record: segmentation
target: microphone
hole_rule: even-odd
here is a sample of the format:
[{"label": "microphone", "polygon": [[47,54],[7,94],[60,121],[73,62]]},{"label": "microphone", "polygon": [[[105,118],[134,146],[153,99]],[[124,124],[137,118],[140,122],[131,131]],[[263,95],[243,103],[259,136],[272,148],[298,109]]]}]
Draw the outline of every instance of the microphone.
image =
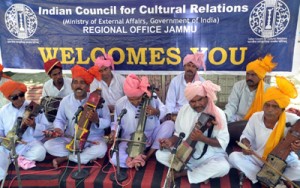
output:
[{"label": "microphone", "polygon": [[122,110],[117,119],[119,120],[127,113],[127,109],[122,109]]},{"label": "microphone", "polygon": [[185,133],[181,132],[179,135],[178,141],[177,142],[174,146],[171,152],[173,154],[175,154],[179,145],[180,145],[182,141],[185,136]]},{"label": "microphone", "polygon": [[81,106],[80,105],[74,115],[73,120],[79,116],[77,115],[81,114],[79,113],[82,112],[84,108]]}]

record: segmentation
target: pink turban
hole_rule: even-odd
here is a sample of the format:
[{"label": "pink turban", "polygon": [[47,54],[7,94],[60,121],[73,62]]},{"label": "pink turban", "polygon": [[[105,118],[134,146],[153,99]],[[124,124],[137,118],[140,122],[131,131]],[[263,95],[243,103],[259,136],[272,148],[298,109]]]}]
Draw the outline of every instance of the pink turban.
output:
[{"label": "pink turban", "polygon": [[96,59],[95,64],[95,65],[99,67],[99,69],[103,66],[107,67],[111,66],[114,71],[114,62],[113,57],[107,54],[103,55],[105,56],[100,56]]},{"label": "pink turban", "polygon": [[189,54],[184,57],[183,61],[183,65],[188,64],[186,63],[192,62],[199,70],[201,67],[205,70],[203,71],[206,71],[206,66],[204,60],[204,53],[200,52],[198,52],[194,54]]},{"label": "pink turban", "polygon": [[149,97],[151,95],[149,91],[148,92],[148,88],[150,85],[148,81],[148,78],[144,76],[140,78],[134,74],[129,74],[126,78],[124,84],[124,92],[126,96],[131,97],[137,97],[142,96],[146,92]]},{"label": "pink turban", "polygon": [[221,116],[217,107],[214,103],[217,99],[216,93],[221,90],[219,85],[217,85],[213,83],[209,80],[207,80],[203,82],[199,81],[195,81],[194,83],[188,83],[185,89],[185,96],[189,102],[191,100],[196,96],[200,96],[205,97],[205,95],[208,99],[208,103],[204,111],[204,112],[214,116],[216,120],[219,127],[220,129],[222,126],[222,121]]}]

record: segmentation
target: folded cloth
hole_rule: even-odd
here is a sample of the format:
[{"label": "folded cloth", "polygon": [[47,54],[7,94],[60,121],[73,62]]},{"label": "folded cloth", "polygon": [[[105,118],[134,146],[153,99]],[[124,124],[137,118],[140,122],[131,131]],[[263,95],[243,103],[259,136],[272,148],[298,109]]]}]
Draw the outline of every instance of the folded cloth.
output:
[{"label": "folded cloth", "polygon": [[136,166],[136,164],[140,164],[138,165],[142,167],[146,164],[145,163],[146,156],[141,154],[139,155],[134,158],[128,157],[126,160],[126,165],[130,168],[132,168]]},{"label": "folded cloth", "polygon": [[18,159],[18,164],[22,169],[26,170],[31,168],[36,167],[36,162],[34,161],[29,160],[22,156],[19,156]]}]

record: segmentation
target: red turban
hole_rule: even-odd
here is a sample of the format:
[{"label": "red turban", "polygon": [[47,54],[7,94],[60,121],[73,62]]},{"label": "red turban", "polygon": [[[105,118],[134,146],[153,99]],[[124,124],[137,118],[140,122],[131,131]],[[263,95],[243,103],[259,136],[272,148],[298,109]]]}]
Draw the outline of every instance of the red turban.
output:
[{"label": "red turban", "polygon": [[94,78],[94,75],[88,70],[83,67],[79,66],[80,65],[76,65],[71,69],[72,75],[73,80],[75,78],[81,77],[79,78],[81,78],[89,85],[91,84]]},{"label": "red turban", "polygon": [[202,52],[198,52],[194,54],[189,54],[184,57],[183,61],[183,65],[188,64],[186,63],[192,62],[199,70],[201,67],[205,70],[203,71],[206,71],[206,66],[204,60],[204,54]]},{"label": "red turban", "polygon": [[27,88],[25,84],[11,80],[8,81],[4,83],[0,86],[0,90],[7,99],[9,99],[9,96],[16,90],[18,90],[25,93],[26,91],[27,93]]},{"label": "red turban", "polygon": [[[3,72],[4,67],[1,63],[0,66],[0,72]],[[2,77],[6,78],[11,79],[11,78],[3,73],[2,76]]]},{"label": "red turban", "polygon": [[91,67],[88,71],[99,81],[102,79],[102,76],[99,71],[99,67],[95,65]]},{"label": "red turban", "polygon": [[129,74],[126,78],[124,84],[124,92],[126,96],[131,97],[137,97],[141,96],[146,92],[149,97],[151,95],[149,91],[148,90],[149,85],[148,78],[145,76],[141,77],[141,79],[137,76],[134,74]]},{"label": "red turban", "polygon": [[96,59],[95,64],[97,66],[100,68],[103,66],[107,67],[111,66],[114,71],[114,62],[113,57],[107,54],[103,55],[105,56],[100,56]]},{"label": "red turban", "polygon": [[50,72],[54,67],[55,66],[62,68],[62,64],[61,63],[58,59],[54,58],[55,59],[48,60],[48,61],[44,63],[44,68],[46,73],[49,75]]}]

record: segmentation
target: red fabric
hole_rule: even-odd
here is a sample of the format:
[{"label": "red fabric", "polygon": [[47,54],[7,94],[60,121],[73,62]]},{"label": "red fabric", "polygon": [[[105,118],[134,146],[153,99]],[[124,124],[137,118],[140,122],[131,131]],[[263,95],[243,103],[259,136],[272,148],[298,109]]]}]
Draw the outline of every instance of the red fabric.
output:
[{"label": "red fabric", "polygon": [[4,83],[0,86],[0,90],[7,99],[9,99],[9,96],[16,90],[18,90],[25,93],[26,91],[27,93],[27,88],[25,84],[11,80],[8,81]]},{"label": "red fabric", "polygon": [[71,69],[72,75],[73,80],[75,78],[81,77],[80,78],[84,79],[85,82],[89,85],[91,84],[94,78],[94,75],[92,74],[87,70],[85,68],[78,65],[76,65]]},{"label": "red fabric", "polygon": [[100,72],[99,73],[99,69],[98,66],[95,65],[91,67],[88,71],[99,81],[102,79],[102,76]]},{"label": "red fabric", "polygon": [[48,60],[48,61],[44,63],[44,68],[46,73],[49,74],[49,72],[54,68],[52,67],[57,66],[61,68],[62,68],[62,64],[61,63],[58,59],[54,58],[55,59]]}]

